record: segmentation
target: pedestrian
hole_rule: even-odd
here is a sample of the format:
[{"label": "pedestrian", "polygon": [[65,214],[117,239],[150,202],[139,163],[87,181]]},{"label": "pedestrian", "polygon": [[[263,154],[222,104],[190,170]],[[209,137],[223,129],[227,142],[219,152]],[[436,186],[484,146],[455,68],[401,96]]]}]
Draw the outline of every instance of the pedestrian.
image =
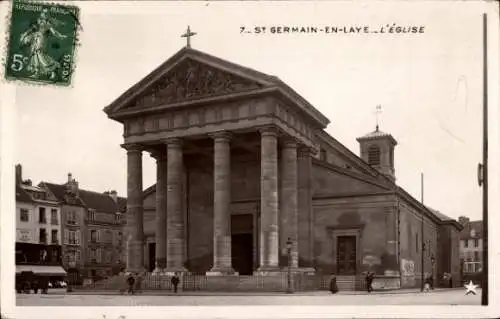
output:
[{"label": "pedestrian", "polygon": [[141,291],[141,287],[143,276],[142,278],[142,273],[136,273],[135,276],[136,274],[135,290],[136,292],[140,292]]},{"label": "pedestrian", "polygon": [[337,284],[337,280],[336,276],[332,276],[330,282],[330,290],[332,294],[334,294],[338,292],[339,290]]},{"label": "pedestrian", "polygon": [[177,273],[174,273],[174,274],[171,279],[171,283],[172,283],[174,289],[174,293],[177,293],[178,287],[179,281],[180,283],[180,279]]},{"label": "pedestrian", "polygon": [[131,273],[130,273],[127,279],[128,287],[128,293],[133,295],[134,293],[134,287],[135,279],[133,274]]},{"label": "pedestrian", "polygon": [[372,285],[374,277],[374,273],[370,271],[369,270],[366,274],[366,280],[367,288],[367,292],[369,292],[369,293],[373,291],[373,289]]},{"label": "pedestrian", "polygon": [[425,292],[429,292],[430,291],[431,283],[430,276],[428,276],[425,278],[424,285],[424,290]]},{"label": "pedestrian", "polygon": [[453,288],[453,278],[451,273],[450,272],[448,279],[449,277],[449,288]]}]

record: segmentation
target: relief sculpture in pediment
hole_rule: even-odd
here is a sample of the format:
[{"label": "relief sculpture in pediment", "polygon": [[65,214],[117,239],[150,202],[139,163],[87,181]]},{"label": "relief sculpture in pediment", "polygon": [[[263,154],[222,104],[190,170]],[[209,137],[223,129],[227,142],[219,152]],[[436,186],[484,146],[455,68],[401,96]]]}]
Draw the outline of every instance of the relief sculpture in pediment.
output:
[{"label": "relief sculpture in pediment", "polygon": [[232,93],[262,88],[260,84],[246,79],[191,60],[186,60],[167,73],[165,77],[159,80],[139,96],[135,101],[134,106],[152,106],[162,104],[170,104],[183,101],[187,101]]}]

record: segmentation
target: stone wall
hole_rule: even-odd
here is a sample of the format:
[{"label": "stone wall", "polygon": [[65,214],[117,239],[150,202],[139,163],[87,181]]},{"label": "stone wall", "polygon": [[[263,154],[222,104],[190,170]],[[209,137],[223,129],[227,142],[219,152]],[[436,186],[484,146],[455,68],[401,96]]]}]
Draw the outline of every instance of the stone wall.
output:
[{"label": "stone wall", "polygon": [[[421,278],[422,247],[421,246],[422,237],[421,224],[421,212],[416,208],[403,200],[400,200],[399,207],[399,218],[400,248],[401,272],[402,277],[401,279],[402,287],[419,287]],[[428,218],[424,216],[424,239],[427,247],[424,253],[424,277],[428,275],[432,272],[431,256],[434,255],[437,261],[438,256],[437,235],[438,229],[436,224]],[[437,267],[434,272],[434,278],[436,283]]]}]

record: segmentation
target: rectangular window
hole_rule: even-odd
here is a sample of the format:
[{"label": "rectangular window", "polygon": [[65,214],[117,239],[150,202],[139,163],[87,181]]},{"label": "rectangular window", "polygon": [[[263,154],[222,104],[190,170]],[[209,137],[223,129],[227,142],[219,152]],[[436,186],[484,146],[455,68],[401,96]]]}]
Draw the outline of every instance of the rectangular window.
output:
[{"label": "rectangular window", "polygon": [[474,253],[474,261],[479,261],[480,259],[479,253],[480,252],[476,251]]},{"label": "rectangular window", "polygon": [[29,220],[29,213],[28,209],[25,209],[21,208],[20,211],[20,220],[23,222],[28,222]]},{"label": "rectangular window", "polygon": [[90,258],[91,262],[97,262],[97,249],[93,248],[91,248],[90,251]]},{"label": "rectangular window", "polygon": [[464,242],[464,247],[467,248],[468,248],[469,244],[468,246],[468,239],[465,239]]},{"label": "rectangular window", "polygon": [[42,228],[40,228],[39,235],[39,242],[42,244],[47,244],[47,237],[46,230]]},{"label": "rectangular window", "polygon": [[69,230],[68,233],[68,244],[73,245],[79,245],[80,243],[80,232],[79,230],[75,231],[73,230]]},{"label": "rectangular window", "polygon": [[47,220],[46,222],[46,212],[45,207],[40,207],[39,210],[39,223],[44,224],[46,224]]},{"label": "rectangular window", "polygon": [[88,220],[93,221],[95,220],[95,210],[91,209],[89,209],[88,212]]},{"label": "rectangular window", "polygon": [[98,234],[97,230],[91,230],[90,233],[91,242],[94,243],[96,243],[98,240]]},{"label": "rectangular window", "polygon": [[479,240],[478,239],[474,239],[474,247],[478,247],[479,245]]},{"label": "rectangular window", "polygon": [[57,209],[51,209],[51,224],[54,225],[58,225],[58,222]]},{"label": "rectangular window", "polygon": [[58,230],[51,230],[51,243],[54,244],[58,244]]}]

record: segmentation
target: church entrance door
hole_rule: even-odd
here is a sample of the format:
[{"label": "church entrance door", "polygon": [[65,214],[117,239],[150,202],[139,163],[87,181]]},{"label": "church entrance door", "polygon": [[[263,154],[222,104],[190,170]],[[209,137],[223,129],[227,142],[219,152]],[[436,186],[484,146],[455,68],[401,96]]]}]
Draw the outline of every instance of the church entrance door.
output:
[{"label": "church entrance door", "polygon": [[156,247],[155,243],[149,243],[148,248],[148,254],[149,258],[148,263],[148,271],[151,272],[154,270],[155,266],[156,250],[155,245]]},{"label": "church entrance door", "polygon": [[356,274],[356,236],[338,236],[337,239],[337,273],[340,275],[352,275]]},{"label": "church entrance door", "polygon": [[232,265],[235,271],[236,271],[241,275],[251,275],[253,272],[253,214],[238,214],[231,216],[231,245]]}]

